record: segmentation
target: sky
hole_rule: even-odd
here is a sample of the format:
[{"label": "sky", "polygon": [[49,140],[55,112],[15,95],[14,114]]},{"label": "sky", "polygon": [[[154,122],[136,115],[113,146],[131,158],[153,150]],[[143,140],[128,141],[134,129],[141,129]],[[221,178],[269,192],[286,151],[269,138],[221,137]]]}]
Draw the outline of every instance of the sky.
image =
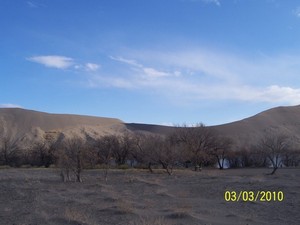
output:
[{"label": "sky", "polygon": [[171,125],[203,123],[207,125],[216,125],[243,119],[268,109],[279,106],[291,106],[300,104],[300,2],[295,0],[60,0],[0,0],[0,107],[17,107],[52,113],[65,113],[119,118],[125,122]]}]

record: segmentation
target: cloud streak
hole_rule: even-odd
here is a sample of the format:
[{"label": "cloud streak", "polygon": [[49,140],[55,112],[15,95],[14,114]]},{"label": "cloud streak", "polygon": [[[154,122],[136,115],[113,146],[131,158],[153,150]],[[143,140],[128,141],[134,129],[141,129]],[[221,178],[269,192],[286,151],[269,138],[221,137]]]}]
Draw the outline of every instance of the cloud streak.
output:
[{"label": "cloud streak", "polygon": [[98,64],[89,62],[84,64],[76,63],[74,59],[69,57],[64,56],[52,55],[46,55],[42,56],[36,56],[27,58],[27,60],[36,63],[40,64],[46,67],[60,69],[69,69],[80,70],[88,72],[94,72],[100,69],[101,66]]},{"label": "cloud streak", "polygon": [[296,17],[300,18],[300,7],[297,7],[293,12]]},{"label": "cloud streak", "polygon": [[[299,73],[300,69],[300,56],[294,55],[281,55],[268,57],[268,56],[261,54],[254,59],[231,54],[203,49],[183,50],[185,51],[176,50],[160,52],[144,51],[139,52],[135,51],[127,53],[131,56],[110,56],[111,63],[110,66],[104,65],[105,71],[102,71],[102,66],[91,62],[85,63],[77,63],[73,58],[62,56],[37,56],[28,58],[28,60],[49,67],[60,69],[68,69],[81,72],[85,74],[83,79],[86,86],[93,88],[114,88],[132,90],[138,90],[146,92],[152,91],[173,101],[190,102],[193,104],[203,100],[230,100],[252,102],[260,102],[284,104],[300,104],[300,88],[296,84],[300,83]],[[287,82],[293,79],[293,83]]]},{"label": "cloud streak", "polygon": [[[153,52],[142,51],[142,53],[135,53],[136,57],[109,57],[118,64],[126,65],[119,73],[107,75],[99,74],[93,77],[89,81],[92,87],[102,86],[128,89],[153,90],[163,96],[176,100],[195,102],[202,100],[234,100],[250,102],[260,102],[284,104],[300,104],[300,88],[290,83],[285,82],[288,80],[300,81],[298,72],[300,68],[299,57],[290,55],[275,56],[269,57],[264,56],[256,57],[255,60],[229,54],[198,49],[191,51]],[[147,62],[142,64],[140,61]],[[140,60],[132,59],[137,58]]]},{"label": "cloud streak", "polygon": [[213,4],[217,6],[221,6],[221,4],[220,0],[181,0],[181,1],[196,2],[201,2],[207,4]]},{"label": "cloud streak", "polygon": [[201,0],[204,2],[208,4],[214,4],[218,6],[221,6],[221,4],[219,0]]},{"label": "cloud streak", "polygon": [[24,108],[22,106],[15,104],[7,103],[3,103],[5,104],[0,104],[0,108]]},{"label": "cloud streak", "polygon": [[133,71],[135,71],[136,74],[138,74],[146,79],[153,79],[161,77],[163,77],[174,76],[172,75],[174,74],[159,70],[158,70],[154,68],[145,66],[142,64],[137,62],[137,61],[130,59],[126,59],[122,57],[111,57],[113,56],[109,57],[113,60],[129,65]]},{"label": "cloud streak", "polygon": [[60,69],[66,69],[70,67],[74,64],[74,60],[71,58],[63,56],[51,55],[48,55],[44,56],[36,56],[28,58],[26,59],[32,62],[38,63],[43,65],[47,67],[50,67]]},{"label": "cloud streak", "polygon": [[100,67],[100,65],[93,63],[86,63],[85,65],[85,69],[88,71],[97,71]]}]

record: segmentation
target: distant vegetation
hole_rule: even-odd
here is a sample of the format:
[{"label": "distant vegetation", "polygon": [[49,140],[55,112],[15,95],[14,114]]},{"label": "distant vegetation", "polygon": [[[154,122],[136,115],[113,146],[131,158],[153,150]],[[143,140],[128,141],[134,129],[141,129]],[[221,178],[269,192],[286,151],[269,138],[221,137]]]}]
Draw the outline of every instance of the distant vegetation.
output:
[{"label": "distant vegetation", "polygon": [[269,167],[273,168],[271,174],[274,174],[279,167],[297,167],[300,163],[300,155],[299,150],[291,138],[283,134],[270,130],[265,132],[265,134],[257,143],[253,143],[243,146],[242,149],[234,149],[234,140],[224,136],[219,135],[213,128],[205,127],[202,123],[194,127],[181,126],[176,128],[171,134],[165,135],[152,134],[148,132],[128,132],[122,135],[111,135],[101,136],[84,140],[76,136],[68,139],[58,140],[51,138],[47,138],[44,142],[34,143],[25,149],[22,148],[22,138],[17,139],[13,139],[4,133],[0,133],[0,165],[4,166],[19,167],[23,165],[27,165],[41,167],[48,167],[54,165],[61,169],[61,176],[63,181],[76,180],[78,183],[82,181],[81,174],[84,169],[103,168],[105,179],[108,179],[108,170],[113,167],[120,168],[126,168],[131,167],[148,169],[153,174],[153,167],[164,169],[168,175],[172,175],[174,168],[185,168],[192,167],[195,171],[199,171],[204,167],[217,167],[222,170],[226,166],[230,168],[255,167]]}]

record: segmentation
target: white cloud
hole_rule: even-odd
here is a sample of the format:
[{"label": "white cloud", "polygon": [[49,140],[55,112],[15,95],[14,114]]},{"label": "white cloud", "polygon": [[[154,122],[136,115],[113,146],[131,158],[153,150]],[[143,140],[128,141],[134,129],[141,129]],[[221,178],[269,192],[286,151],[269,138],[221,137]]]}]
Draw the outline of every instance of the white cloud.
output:
[{"label": "white cloud", "polygon": [[143,69],[144,73],[149,77],[155,78],[159,77],[163,77],[171,75],[165,72],[159,71],[153,68],[146,67],[144,68]]},{"label": "white cloud", "polygon": [[48,55],[46,56],[38,56],[27,58],[27,60],[44,65],[44,66],[49,67],[60,69],[66,69],[73,65],[74,64],[74,60],[71,58],[63,56],[52,55]]},{"label": "white cloud", "polygon": [[[110,57],[114,60],[125,65],[117,75],[109,76],[98,75],[97,79],[93,78],[90,82],[96,87],[105,85],[119,88],[149,90],[154,90],[161,95],[177,101],[183,101],[193,102],[201,100],[232,100],[286,104],[300,104],[300,88],[291,87],[300,82],[299,74],[300,66],[300,56],[294,55],[286,55],[268,56],[261,54],[255,57],[243,57],[222,52],[212,51],[201,49],[195,49],[188,51],[154,52],[148,51],[130,53],[131,58],[137,58],[140,60],[128,59],[125,57]],[[151,67],[145,66],[138,61],[147,62]]]},{"label": "white cloud", "polygon": [[295,16],[299,17],[300,19],[300,7],[297,7],[293,12]]},{"label": "white cloud", "polygon": [[274,85],[267,87],[261,94],[261,99],[267,102],[273,102],[288,103],[293,105],[300,104],[300,89],[288,87],[286,87],[275,85]]},{"label": "white cloud", "polygon": [[31,1],[28,1],[26,2],[29,7],[33,8],[37,8],[38,7],[35,3]]},{"label": "white cloud", "polygon": [[120,62],[136,67],[141,67],[139,68],[143,67],[142,65],[138,63],[134,60],[130,59],[126,59],[122,57],[118,57],[110,56],[110,59]]},{"label": "white cloud", "polygon": [[0,104],[0,108],[24,108],[22,106],[15,104],[7,103],[3,103],[5,104]]},{"label": "white cloud", "polygon": [[174,127],[177,126],[173,123],[169,122],[160,122],[162,123],[158,123],[158,125],[167,126],[172,127]]},{"label": "white cloud", "polygon": [[[142,64],[137,62],[136,60],[128,59],[121,57],[111,57],[113,56],[109,57],[113,60],[126,64],[132,67],[130,68],[135,71],[138,75],[143,77],[146,79],[153,79],[161,77],[172,76],[172,74],[162,71],[156,69],[151,67],[147,67]],[[178,77],[178,71],[174,72]]]},{"label": "white cloud", "polygon": [[122,78],[123,77],[118,77],[104,76],[98,75],[92,74],[94,75],[90,75],[90,76],[86,82],[84,82],[85,86],[89,87],[90,88],[109,87],[119,88],[126,89],[132,89],[137,88],[134,86],[135,84],[136,83],[131,80]]},{"label": "white cloud", "polygon": [[86,63],[85,65],[85,69],[88,71],[97,71],[100,67],[100,65],[92,63]]},{"label": "white cloud", "polygon": [[[202,90],[200,91],[193,89],[194,94],[205,99],[212,99],[216,100],[220,99],[227,100],[234,100],[256,102],[274,103],[283,104],[287,104],[291,105],[300,104],[300,89],[290,87],[275,85],[264,87],[257,87],[242,85],[221,85],[217,86],[211,85],[206,88],[202,86]],[[205,94],[205,92],[209,92],[209,94]]]},{"label": "white cloud", "polygon": [[201,0],[206,3],[210,3],[214,4],[218,6],[221,6],[221,4],[219,0]]},{"label": "white cloud", "polygon": [[46,5],[40,2],[35,1],[31,0],[33,1],[27,1],[26,3],[28,7],[33,8],[37,8],[46,7]]},{"label": "white cloud", "polygon": [[218,6],[221,6],[220,0],[181,0],[181,1],[196,2],[202,2],[208,4],[214,4]]},{"label": "white cloud", "polygon": [[115,63],[110,69],[106,67],[106,75],[103,71],[91,74],[86,79],[86,85],[93,88],[110,87],[124,89],[137,90],[145,92],[152,92],[175,103],[190,104],[197,104],[203,101],[209,100],[235,101],[291,105],[300,104],[300,63],[300,56],[289,54],[273,55],[269,56],[259,53],[251,57],[208,49],[194,49],[163,51],[148,51],[144,49],[143,51],[127,51],[125,56],[119,57],[109,56]]}]

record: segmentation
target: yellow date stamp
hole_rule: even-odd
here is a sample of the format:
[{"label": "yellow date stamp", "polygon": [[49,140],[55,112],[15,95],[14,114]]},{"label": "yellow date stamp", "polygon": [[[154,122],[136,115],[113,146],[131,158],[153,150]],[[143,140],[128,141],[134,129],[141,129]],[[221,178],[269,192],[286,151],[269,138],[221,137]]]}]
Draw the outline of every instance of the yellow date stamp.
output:
[{"label": "yellow date stamp", "polygon": [[284,195],[283,191],[225,191],[224,194],[224,200],[227,202],[240,202],[238,201],[247,202],[280,202],[284,201]]}]

